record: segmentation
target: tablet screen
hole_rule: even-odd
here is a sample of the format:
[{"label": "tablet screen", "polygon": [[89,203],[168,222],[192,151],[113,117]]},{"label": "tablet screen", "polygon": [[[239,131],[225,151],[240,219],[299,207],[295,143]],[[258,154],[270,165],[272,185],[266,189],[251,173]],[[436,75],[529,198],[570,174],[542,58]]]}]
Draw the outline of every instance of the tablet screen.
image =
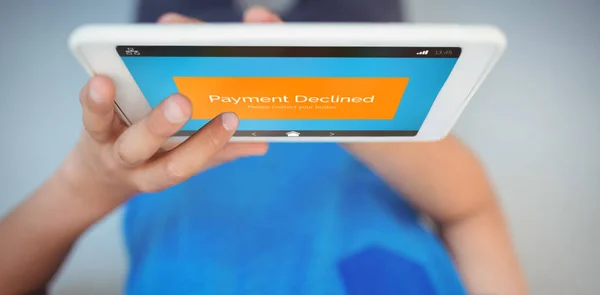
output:
[{"label": "tablet screen", "polygon": [[155,107],[167,97],[175,93],[181,93],[191,100],[193,107],[192,118],[177,135],[191,135],[217,115],[224,112],[235,112],[240,119],[238,130],[234,136],[255,136],[259,137],[286,136],[356,136],[361,137],[378,136],[415,136],[419,131],[436,98],[454,67],[461,53],[461,48],[371,47],[325,47],[167,46],[118,46],[116,50],[151,107]]}]

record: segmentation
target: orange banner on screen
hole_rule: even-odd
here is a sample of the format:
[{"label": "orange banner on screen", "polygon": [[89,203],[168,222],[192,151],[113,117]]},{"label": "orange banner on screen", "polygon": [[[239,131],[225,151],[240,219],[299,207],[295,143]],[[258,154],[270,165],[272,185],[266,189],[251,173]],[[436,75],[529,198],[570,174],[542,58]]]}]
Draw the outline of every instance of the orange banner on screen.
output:
[{"label": "orange banner on screen", "polygon": [[180,93],[188,97],[193,105],[192,119],[211,119],[223,112],[235,112],[240,119],[375,119],[388,120],[393,119],[408,82],[408,78],[329,78],[267,77],[174,77],[175,83]]}]

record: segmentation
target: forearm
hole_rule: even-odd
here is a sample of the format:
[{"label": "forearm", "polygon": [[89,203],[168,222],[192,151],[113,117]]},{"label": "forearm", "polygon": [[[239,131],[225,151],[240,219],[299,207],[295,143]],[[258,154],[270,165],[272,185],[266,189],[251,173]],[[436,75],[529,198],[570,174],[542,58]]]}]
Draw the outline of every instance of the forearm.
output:
[{"label": "forearm", "polygon": [[96,188],[82,189],[70,185],[66,175],[61,170],[48,179],[43,185],[4,219],[0,224],[0,284],[1,288],[0,294],[24,294],[44,289],[57,271],[76,240],[86,229],[111,210],[105,207],[93,207],[85,201],[84,194],[102,194],[102,190]]},{"label": "forearm", "polygon": [[403,197],[418,209],[433,219],[437,223],[444,223],[459,219],[488,204],[495,201],[492,189],[480,164],[471,152],[455,138],[451,137],[439,142],[427,143],[366,143],[348,145],[347,149],[384,180]]},{"label": "forearm", "polygon": [[491,203],[487,206],[482,208],[472,215],[449,223],[440,225],[441,236],[454,258],[457,267],[470,294],[477,295],[527,295],[527,286],[520,268],[516,253],[513,249],[512,242],[500,208],[497,204]]},{"label": "forearm", "polygon": [[525,295],[525,286],[511,242],[492,188],[481,166],[473,154],[455,138],[450,137],[442,141],[433,143],[395,144],[360,144],[347,146],[349,150],[353,153],[417,208],[431,218],[438,225],[452,255],[454,256],[460,272],[471,294],[512,295]]}]

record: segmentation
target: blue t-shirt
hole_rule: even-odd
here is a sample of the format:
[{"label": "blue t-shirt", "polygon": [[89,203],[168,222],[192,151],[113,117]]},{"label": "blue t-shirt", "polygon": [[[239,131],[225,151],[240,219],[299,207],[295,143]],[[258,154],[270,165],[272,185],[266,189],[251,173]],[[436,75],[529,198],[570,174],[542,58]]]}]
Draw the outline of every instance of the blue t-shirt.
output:
[{"label": "blue t-shirt", "polygon": [[[420,224],[418,216],[403,199],[368,169],[337,144],[272,144],[267,156],[241,159],[204,172],[164,192],[138,196],[127,204],[125,219],[125,239],[130,258],[130,270],[126,285],[126,294],[158,294],[281,295],[285,294],[368,295],[396,294],[415,295],[461,295],[465,293],[451,259],[437,237]],[[399,0],[345,0],[342,5],[338,0],[300,0],[282,18],[287,21],[401,21]],[[241,15],[232,0],[145,0],[140,2],[138,21],[153,22],[164,12],[178,12],[208,21],[240,21]]]},{"label": "blue t-shirt", "polygon": [[126,288],[127,294],[299,294],[356,295],[361,294],[456,295],[465,294],[451,260],[438,239],[419,223],[418,215],[393,191],[373,173],[336,144],[273,144],[265,157],[240,159],[200,174],[186,182],[160,193],[138,196],[127,205],[125,224],[126,243],[130,254],[130,273]]}]

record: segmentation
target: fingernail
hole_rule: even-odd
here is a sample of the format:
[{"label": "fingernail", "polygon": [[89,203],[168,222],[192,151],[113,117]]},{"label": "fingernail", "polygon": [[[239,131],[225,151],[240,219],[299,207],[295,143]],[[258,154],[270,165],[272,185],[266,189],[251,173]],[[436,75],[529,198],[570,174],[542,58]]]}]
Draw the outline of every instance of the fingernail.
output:
[{"label": "fingernail", "polygon": [[273,22],[278,21],[279,18],[272,12],[268,9],[264,7],[260,6],[256,6],[250,8],[246,11],[245,16],[246,21],[255,22]]},{"label": "fingernail", "polygon": [[165,14],[160,17],[159,16],[158,22],[161,23],[177,22],[182,20],[182,17],[179,15],[175,13],[168,13],[166,14]]},{"label": "fingernail", "polygon": [[172,123],[180,123],[186,120],[187,118],[181,108],[177,103],[177,102],[173,100],[170,100],[166,102],[166,107],[165,105],[164,113],[168,121]]},{"label": "fingernail", "polygon": [[159,23],[195,23],[200,22],[200,20],[175,13],[169,13],[162,15],[158,20]]},{"label": "fingernail", "polygon": [[88,90],[90,98],[96,103],[102,103],[103,101],[102,97],[96,92],[92,83],[87,87],[89,87]]},{"label": "fingernail", "polygon": [[228,131],[230,131],[236,129],[238,124],[238,120],[237,116],[233,113],[224,113],[222,116],[222,123],[224,128]]}]

